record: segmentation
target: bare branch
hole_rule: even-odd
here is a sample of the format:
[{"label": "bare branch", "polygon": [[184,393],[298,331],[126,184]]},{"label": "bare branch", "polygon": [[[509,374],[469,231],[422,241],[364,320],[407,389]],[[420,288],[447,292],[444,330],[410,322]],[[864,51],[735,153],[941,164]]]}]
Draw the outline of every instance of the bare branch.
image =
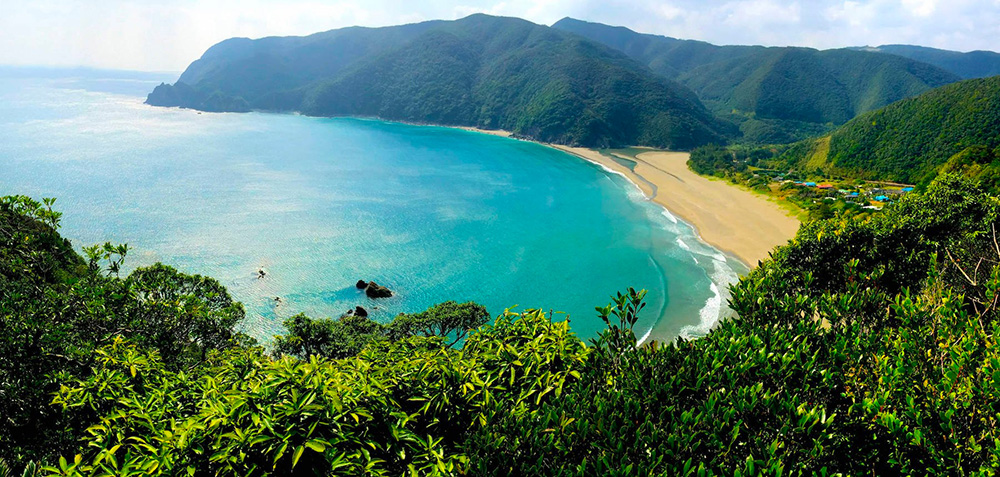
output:
[{"label": "bare branch", "polygon": [[991,225],[993,237],[993,241],[998,258],[1000,258],[1000,244],[998,244],[996,230],[996,225],[995,223],[991,224]]},{"label": "bare branch", "polygon": [[946,248],[945,250],[949,258],[956,267],[966,279],[972,286],[978,286],[977,282],[970,277],[965,271],[957,262],[953,257],[949,249]]}]

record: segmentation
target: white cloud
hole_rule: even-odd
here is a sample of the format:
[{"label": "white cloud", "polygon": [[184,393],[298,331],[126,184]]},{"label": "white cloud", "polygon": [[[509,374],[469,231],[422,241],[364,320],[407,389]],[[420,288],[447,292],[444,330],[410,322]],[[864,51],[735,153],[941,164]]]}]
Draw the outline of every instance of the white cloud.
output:
[{"label": "white cloud", "polygon": [[798,2],[782,2],[770,0],[753,0],[746,1],[731,2],[724,7],[729,11],[726,21],[734,26],[753,27],[753,22],[771,24],[779,23],[788,24],[795,24],[801,21],[801,8]]},{"label": "white cloud", "polygon": [[679,18],[684,14],[685,10],[683,9],[668,3],[663,4],[658,6],[657,11],[661,17],[667,20],[675,20]]},{"label": "white cloud", "polygon": [[840,4],[828,7],[825,11],[827,18],[834,22],[839,22],[855,28],[863,28],[868,25],[872,24],[877,15],[877,6],[870,3],[864,3],[857,1],[846,1]]},{"label": "white cloud", "polygon": [[935,0],[901,0],[902,6],[912,14],[919,17],[927,17],[935,12],[938,2]]}]

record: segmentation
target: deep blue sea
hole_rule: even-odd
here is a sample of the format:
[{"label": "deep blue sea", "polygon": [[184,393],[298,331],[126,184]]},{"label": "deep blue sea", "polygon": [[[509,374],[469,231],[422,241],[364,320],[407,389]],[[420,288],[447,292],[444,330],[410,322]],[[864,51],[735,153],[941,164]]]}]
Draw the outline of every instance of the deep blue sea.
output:
[{"label": "deep blue sea", "polygon": [[[173,81],[175,76],[118,72],[0,69],[0,193],[57,198],[56,207],[64,213],[61,232],[77,247],[104,242],[128,243],[132,250],[125,263],[131,268],[163,261],[183,271],[217,277],[249,311],[243,328],[264,342],[282,331],[281,321],[301,311],[315,317],[333,317],[361,304],[380,321],[447,300],[481,302],[494,316],[513,306],[566,312],[576,333],[590,339],[603,327],[593,307],[609,303],[611,294],[630,286],[650,290],[637,335],[660,339],[702,335],[725,310],[725,289],[746,267],[700,242],[692,228],[649,201],[626,179],[576,157],[533,143],[465,131],[349,118],[327,119],[275,114],[213,114],[143,105],[144,95],[161,81]],[[397,296],[372,302],[354,287],[357,279],[374,280],[395,290]],[[264,279],[255,278],[261,266],[268,272]]]}]

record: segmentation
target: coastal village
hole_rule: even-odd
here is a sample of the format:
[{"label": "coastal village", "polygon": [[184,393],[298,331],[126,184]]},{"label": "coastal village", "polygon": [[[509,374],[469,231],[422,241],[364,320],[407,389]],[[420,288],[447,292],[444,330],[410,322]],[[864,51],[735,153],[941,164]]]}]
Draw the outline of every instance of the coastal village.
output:
[{"label": "coastal village", "polygon": [[879,210],[885,205],[895,200],[904,194],[913,191],[915,186],[903,184],[872,182],[865,182],[861,185],[847,186],[842,184],[838,186],[828,182],[821,183],[805,181],[779,180],[782,185],[792,185],[800,188],[815,189],[817,195],[821,195],[823,200],[832,201],[842,200],[847,204],[858,205],[865,209]]},{"label": "coastal village", "polygon": [[877,211],[908,193],[913,192],[916,186],[911,184],[878,181],[821,179],[802,180],[792,171],[780,171],[764,169],[752,170],[752,177],[747,181],[747,185],[754,189],[788,201],[805,210],[830,209],[858,209],[858,211]]}]

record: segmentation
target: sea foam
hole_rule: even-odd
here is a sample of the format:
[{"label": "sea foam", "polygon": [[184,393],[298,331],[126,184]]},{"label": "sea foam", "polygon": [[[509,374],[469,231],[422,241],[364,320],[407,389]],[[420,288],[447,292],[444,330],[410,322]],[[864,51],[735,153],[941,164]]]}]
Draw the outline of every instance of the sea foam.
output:
[{"label": "sea foam", "polygon": [[[649,201],[649,198],[641,188],[641,187],[632,180],[625,174],[619,171],[617,171],[599,162],[581,156],[577,156],[599,167],[609,174],[613,174],[622,177],[631,187],[626,191],[630,198],[641,198]],[[676,223],[676,219],[674,218],[674,222]]]},{"label": "sea foam", "polygon": [[663,207],[662,214],[662,215],[666,217],[671,223],[676,224],[678,223],[678,219],[667,209]]},{"label": "sea foam", "polygon": [[710,290],[712,294],[705,302],[704,306],[699,310],[699,323],[695,325],[689,325],[682,328],[679,333],[681,337],[687,340],[702,337],[709,333],[717,324],[721,320],[729,313],[728,309],[723,307],[724,298],[728,298],[728,286],[739,280],[735,271],[728,265],[723,256],[723,260],[713,260],[713,271],[710,275]]}]

